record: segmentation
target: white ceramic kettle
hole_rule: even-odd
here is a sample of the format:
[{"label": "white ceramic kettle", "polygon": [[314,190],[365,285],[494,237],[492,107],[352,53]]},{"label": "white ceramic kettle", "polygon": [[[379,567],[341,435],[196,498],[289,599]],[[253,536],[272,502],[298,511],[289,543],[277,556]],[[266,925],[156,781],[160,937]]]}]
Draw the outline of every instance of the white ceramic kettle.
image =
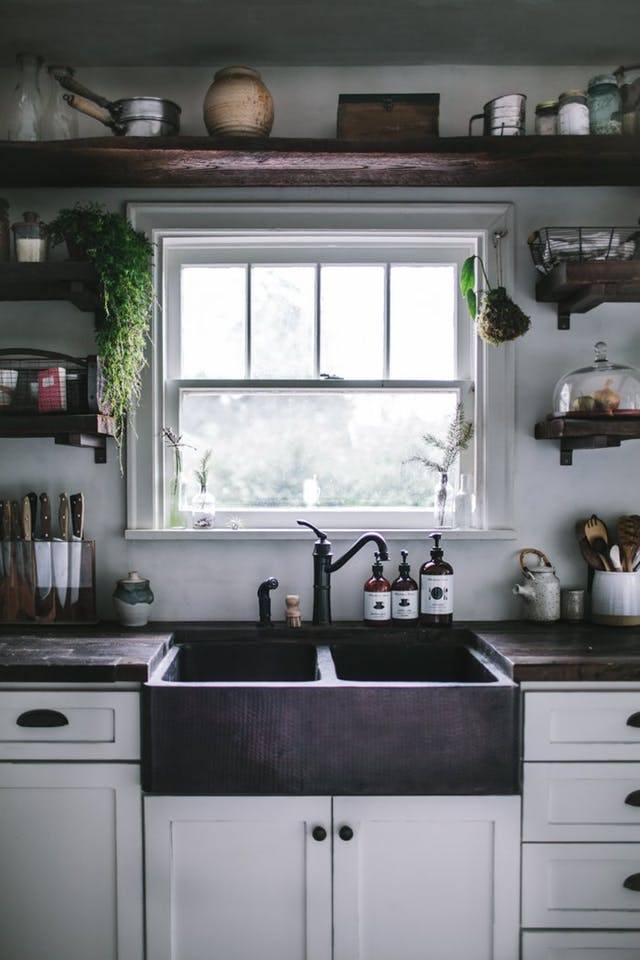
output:
[{"label": "white ceramic kettle", "polygon": [[[525,614],[527,619],[539,622],[553,622],[560,619],[560,583],[548,558],[543,552],[535,548],[527,548],[520,551],[519,562],[523,577],[523,584],[516,584],[513,588],[513,593],[525,601]],[[537,561],[534,565],[527,561],[527,557],[536,557]]]}]

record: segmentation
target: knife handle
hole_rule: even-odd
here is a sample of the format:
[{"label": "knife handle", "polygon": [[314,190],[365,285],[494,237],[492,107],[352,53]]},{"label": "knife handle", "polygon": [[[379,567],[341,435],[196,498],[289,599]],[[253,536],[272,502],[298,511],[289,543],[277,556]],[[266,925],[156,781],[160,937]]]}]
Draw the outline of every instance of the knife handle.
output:
[{"label": "knife handle", "polygon": [[11,541],[11,504],[9,500],[3,502],[2,525],[2,530],[3,540],[7,541]]},{"label": "knife handle", "polygon": [[80,539],[84,539],[84,497],[82,493],[70,495],[71,519],[72,530],[74,537]]},{"label": "knife handle", "polygon": [[44,540],[51,540],[51,517],[50,504],[48,496],[45,492],[40,495],[40,505],[41,511],[40,526],[41,538]]},{"label": "knife handle", "polygon": [[20,508],[17,501],[12,501],[10,506],[11,514],[11,539],[17,541],[21,539]]},{"label": "knife handle", "polygon": [[38,495],[32,491],[27,494],[29,500],[30,508],[31,524],[32,538],[36,536],[37,522]]},{"label": "knife handle", "polygon": [[21,524],[21,536],[24,541],[32,541],[32,527],[31,504],[29,496],[24,496],[22,501]]},{"label": "knife handle", "polygon": [[69,501],[66,493],[59,494],[59,502],[58,517],[60,538],[65,541],[70,539],[69,532],[70,528],[69,521]]}]

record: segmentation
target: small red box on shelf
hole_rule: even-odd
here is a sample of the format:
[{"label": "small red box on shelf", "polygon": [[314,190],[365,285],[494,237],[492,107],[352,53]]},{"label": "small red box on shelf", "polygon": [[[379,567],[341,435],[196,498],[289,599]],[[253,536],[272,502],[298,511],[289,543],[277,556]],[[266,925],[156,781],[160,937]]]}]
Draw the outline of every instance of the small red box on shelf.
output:
[{"label": "small red box on shelf", "polygon": [[43,413],[65,411],[67,407],[66,372],[64,367],[51,367],[38,372],[38,412]]}]

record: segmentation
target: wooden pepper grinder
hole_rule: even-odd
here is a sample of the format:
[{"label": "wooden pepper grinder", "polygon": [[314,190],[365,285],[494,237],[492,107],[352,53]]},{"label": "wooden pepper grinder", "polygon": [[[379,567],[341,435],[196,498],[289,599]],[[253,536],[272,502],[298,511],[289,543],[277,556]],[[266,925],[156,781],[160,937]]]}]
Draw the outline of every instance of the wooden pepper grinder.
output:
[{"label": "wooden pepper grinder", "polygon": [[286,621],[287,627],[294,628],[301,628],[302,622],[300,607],[300,599],[298,595],[288,595],[285,597],[286,615]]}]

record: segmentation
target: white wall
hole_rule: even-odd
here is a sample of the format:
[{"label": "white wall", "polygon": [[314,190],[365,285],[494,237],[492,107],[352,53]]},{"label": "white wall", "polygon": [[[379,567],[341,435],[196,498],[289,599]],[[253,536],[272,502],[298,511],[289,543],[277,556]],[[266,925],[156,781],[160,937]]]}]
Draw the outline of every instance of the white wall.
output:
[{"label": "white wall", "polygon": [[[613,357],[640,366],[640,329],[635,305],[606,306],[573,320],[571,332],[557,332],[554,308],[534,303],[534,274],[526,242],[529,232],[542,225],[635,224],[640,196],[637,189],[538,189],[278,191],[278,199],[473,201],[513,201],[516,215],[516,299],[533,320],[531,332],[518,344],[516,356],[516,426],[515,491],[517,541],[451,542],[446,551],[457,572],[456,617],[494,620],[519,614],[519,608],[509,589],[516,576],[516,549],[537,545],[549,553],[565,585],[582,585],[584,574],[572,532],[575,518],[595,511],[613,520],[621,512],[640,512],[637,472],[640,462],[640,444],[629,443],[617,450],[576,453],[573,468],[560,467],[557,445],[533,441],[533,424],[550,410],[553,386],[561,373],[590,361],[595,340],[608,339]],[[273,609],[280,613],[286,592],[300,592],[305,616],[311,615],[311,542],[259,542],[124,542],[125,492],[113,450],[107,466],[94,466],[90,452],[54,446],[51,440],[0,441],[0,491],[13,496],[30,489],[85,490],[88,506],[88,533],[98,541],[100,613],[111,617],[110,595],[115,578],[135,567],[151,578],[157,598],[154,619],[255,619],[257,585],[267,574],[279,577],[281,585]],[[442,134],[464,134],[467,116],[491,96],[512,91],[528,93],[532,105],[567,88],[583,85],[596,68],[419,68],[271,69],[263,71],[276,99],[276,135],[332,136],[338,92],[442,90]],[[33,345],[83,354],[91,350],[91,318],[66,304],[4,304],[0,304],[0,346]],[[202,133],[199,104],[214,70],[171,70],[163,71],[86,71],[80,79],[109,96],[147,93],[175,97],[184,107],[186,133]],[[269,199],[268,191],[48,190],[2,190],[0,195],[9,198],[13,217],[34,208],[46,219],[77,201],[98,200],[118,209],[127,201],[170,200]],[[333,602],[335,619],[361,617],[361,588],[371,560],[366,550],[334,577]],[[427,543],[409,543],[414,570],[428,554]],[[0,117],[12,80],[0,71]],[[95,136],[102,128],[83,120],[83,133]],[[402,545],[396,541],[387,573],[394,569]]]}]

